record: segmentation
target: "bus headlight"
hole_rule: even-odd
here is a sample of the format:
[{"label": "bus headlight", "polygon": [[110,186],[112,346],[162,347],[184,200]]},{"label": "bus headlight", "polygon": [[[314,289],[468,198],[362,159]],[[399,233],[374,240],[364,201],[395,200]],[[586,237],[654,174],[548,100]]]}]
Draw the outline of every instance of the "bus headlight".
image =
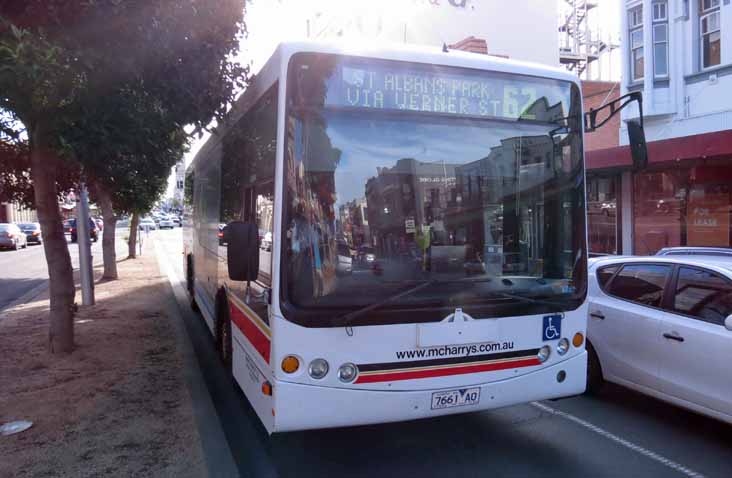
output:
[{"label": "bus headlight", "polygon": [[569,340],[566,338],[562,338],[558,343],[557,347],[557,351],[560,356],[566,354],[569,349],[570,343],[569,345]]},{"label": "bus headlight", "polygon": [[312,360],[308,368],[308,372],[312,379],[322,379],[328,373],[329,369],[329,365],[327,360],[320,358]]},{"label": "bus headlight", "polygon": [[545,362],[549,357],[551,353],[551,348],[547,345],[543,346],[543,348],[542,346],[537,355],[537,357],[541,363]]},{"label": "bus headlight", "polygon": [[358,373],[358,370],[355,364],[349,363],[345,363],[339,367],[337,374],[340,381],[345,383],[349,383],[353,381],[356,377]]}]

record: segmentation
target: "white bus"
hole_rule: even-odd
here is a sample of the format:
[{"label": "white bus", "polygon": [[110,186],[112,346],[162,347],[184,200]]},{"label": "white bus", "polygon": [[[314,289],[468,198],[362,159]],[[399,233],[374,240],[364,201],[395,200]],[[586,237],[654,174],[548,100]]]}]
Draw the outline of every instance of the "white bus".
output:
[{"label": "white bus", "polygon": [[187,187],[191,214],[183,237],[188,290],[214,337],[221,356],[269,433],[398,421],[483,410],[584,392],[587,356],[585,348],[587,272],[582,106],[579,80],[567,72],[483,55],[427,48],[358,49],[315,43],[287,43],[280,46],[188,168]]}]

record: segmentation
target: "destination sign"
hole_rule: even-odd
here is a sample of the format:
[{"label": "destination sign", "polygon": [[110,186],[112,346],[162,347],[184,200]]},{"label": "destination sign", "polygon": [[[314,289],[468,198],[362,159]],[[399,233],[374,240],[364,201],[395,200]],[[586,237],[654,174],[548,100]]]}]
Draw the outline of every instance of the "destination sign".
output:
[{"label": "destination sign", "polygon": [[411,111],[509,119],[528,119],[544,121],[554,121],[567,115],[570,96],[570,83],[564,82],[453,68],[419,68],[396,64],[344,63],[340,64],[328,82],[327,89],[326,106]]}]

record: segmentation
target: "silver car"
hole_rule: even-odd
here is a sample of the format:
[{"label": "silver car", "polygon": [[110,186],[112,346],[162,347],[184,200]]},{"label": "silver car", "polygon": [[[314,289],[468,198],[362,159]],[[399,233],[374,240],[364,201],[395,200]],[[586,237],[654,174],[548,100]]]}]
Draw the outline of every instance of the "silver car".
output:
[{"label": "silver car", "polygon": [[173,229],[175,226],[175,224],[171,218],[161,218],[158,224],[158,228],[161,229]]},{"label": "silver car", "polygon": [[16,250],[27,247],[27,240],[26,235],[17,225],[8,223],[0,223],[0,248],[7,248]]}]

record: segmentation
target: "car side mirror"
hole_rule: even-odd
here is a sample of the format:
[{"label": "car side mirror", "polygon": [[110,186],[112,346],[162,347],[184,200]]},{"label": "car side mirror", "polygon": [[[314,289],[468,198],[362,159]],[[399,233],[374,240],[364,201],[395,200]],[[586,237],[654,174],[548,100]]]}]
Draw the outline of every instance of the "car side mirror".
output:
[{"label": "car side mirror", "polygon": [[642,170],[646,168],[648,163],[648,156],[647,145],[643,126],[640,120],[633,119],[627,122],[627,126],[629,139],[629,143],[634,170]]},{"label": "car side mirror", "polygon": [[729,315],[725,320],[724,324],[726,329],[730,331],[732,331],[732,315]]},{"label": "car side mirror", "polygon": [[227,244],[227,264],[229,279],[237,281],[253,281],[257,279],[259,267],[259,256],[258,229],[255,224],[239,221],[235,221],[226,225],[223,231],[224,240]]}]

